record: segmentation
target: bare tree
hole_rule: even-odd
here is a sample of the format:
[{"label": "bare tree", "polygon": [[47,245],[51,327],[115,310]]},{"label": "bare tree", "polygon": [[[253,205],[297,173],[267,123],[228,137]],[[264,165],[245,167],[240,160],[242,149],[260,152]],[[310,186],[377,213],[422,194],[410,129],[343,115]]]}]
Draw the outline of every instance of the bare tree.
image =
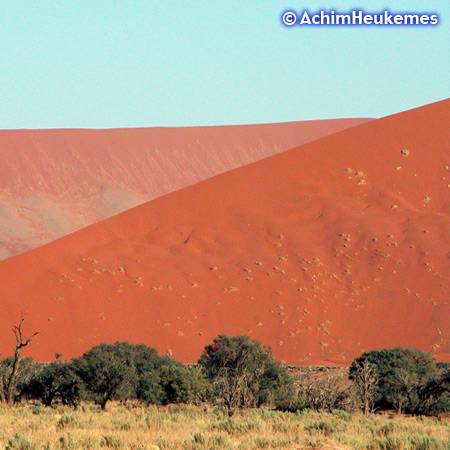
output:
[{"label": "bare tree", "polygon": [[4,402],[8,404],[13,404],[16,396],[17,387],[20,377],[23,360],[21,353],[22,349],[30,344],[32,340],[39,332],[35,332],[26,338],[23,331],[23,326],[25,319],[22,315],[18,325],[13,326],[12,330],[16,341],[14,354],[12,357],[2,361],[2,367],[0,371],[0,401]]},{"label": "bare tree", "polygon": [[257,394],[260,387],[260,381],[264,372],[264,365],[254,368],[248,367],[247,354],[243,354],[241,360],[237,362],[236,367],[227,367],[227,365],[220,367],[213,383],[215,390],[219,395],[220,402],[226,407],[229,416],[233,415],[237,409],[245,407],[252,407],[256,406],[257,400]]},{"label": "bare tree", "polygon": [[365,416],[367,416],[372,412],[373,412],[377,386],[378,378],[375,366],[366,360],[356,365],[356,369],[353,375],[354,388],[359,401],[360,401]]},{"label": "bare tree", "polygon": [[298,398],[301,404],[310,409],[331,411],[335,409],[353,410],[353,400],[351,395],[348,381],[345,374],[326,369],[320,372],[311,368],[303,370],[296,380],[296,386],[298,390]]},{"label": "bare tree", "polygon": [[393,372],[393,376],[388,380],[388,384],[391,390],[391,400],[393,405],[399,414],[403,413],[406,410],[412,413],[419,405],[420,401],[418,394],[421,385],[421,381],[416,374],[402,368],[395,368]]}]

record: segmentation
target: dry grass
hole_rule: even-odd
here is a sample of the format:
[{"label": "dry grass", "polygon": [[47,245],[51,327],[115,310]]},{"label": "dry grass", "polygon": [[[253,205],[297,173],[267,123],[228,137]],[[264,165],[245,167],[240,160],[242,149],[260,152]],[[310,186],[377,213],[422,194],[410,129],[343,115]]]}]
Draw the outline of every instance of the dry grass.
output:
[{"label": "dry grass", "polygon": [[376,415],[366,419],[360,414],[350,415],[344,412],[320,413],[309,411],[297,414],[281,413],[265,409],[249,410],[230,419],[222,411],[209,407],[172,406],[166,407],[153,407],[110,405],[108,411],[102,412],[95,406],[86,404],[76,411],[63,407],[53,409],[30,405],[13,408],[0,408],[0,447],[7,449],[98,449],[102,448],[163,450],[190,449],[345,449],[450,449],[450,424],[448,420],[422,417],[392,417]]}]

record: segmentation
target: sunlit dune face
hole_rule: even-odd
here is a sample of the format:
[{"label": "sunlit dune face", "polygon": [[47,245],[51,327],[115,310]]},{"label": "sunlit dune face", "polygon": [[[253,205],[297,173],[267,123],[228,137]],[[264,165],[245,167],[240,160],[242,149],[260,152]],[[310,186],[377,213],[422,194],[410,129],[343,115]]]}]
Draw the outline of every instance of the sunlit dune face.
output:
[{"label": "sunlit dune face", "polygon": [[365,350],[401,345],[431,351],[442,359],[449,359],[450,311],[448,257],[450,239],[448,227],[449,201],[448,137],[449,105],[447,101],[377,120],[316,141],[164,196],[24,255],[0,263],[3,311],[0,317],[0,351],[7,352],[12,343],[7,330],[22,311],[27,315],[27,327],[42,331],[29,350],[36,358],[49,359],[58,351],[66,357],[79,354],[96,343],[120,340],[143,342],[184,361],[196,361],[205,345],[219,333],[248,335],[270,346],[277,359],[294,364],[324,363],[345,364]]}]

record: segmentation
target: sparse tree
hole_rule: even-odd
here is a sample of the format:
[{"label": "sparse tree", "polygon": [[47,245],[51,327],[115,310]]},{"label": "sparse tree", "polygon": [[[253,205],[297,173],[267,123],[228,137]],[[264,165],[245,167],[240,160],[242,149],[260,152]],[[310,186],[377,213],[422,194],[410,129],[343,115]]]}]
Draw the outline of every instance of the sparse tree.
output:
[{"label": "sparse tree", "polygon": [[354,387],[357,397],[361,404],[365,416],[368,416],[374,409],[374,404],[376,393],[378,379],[376,369],[368,360],[365,360],[356,364],[353,376]]},{"label": "sparse tree", "polygon": [[366,352],[352,362],[349,373],[349,378],[353,380],[361,365],[367,360],[375,369],[377,378],[375,393],[374,406],[380,410],[395,409],[399,412],[415,413],[420,406],[420,391],[436,373],[438,369],[435,361],[431,354],[416,349],[400,348],[391,348]]},{"label": "sparse tree", "polygon": [[397,412],[400,414],[406,410],[409,412],[414,412],[418,405],[419,400],[418,393],[421,381],[418,375],[407,370],[401,367],[397,367],[393,371],[392,375],[387,384],[391,391],[391,397],[392,403]]},{"label": "sparse tree", "polygon": [[12,356],[0,361],[0,401],[7,404],[11,404],[19,402],[24,397],[27,395],[27,388],[30,381],[40,370],[40,365],[34,362],[31,358],[25,357],[21,359],[20,365],[16,372],[15,379],[15,386],[12,392],[10,400],[7,401],[6,391],[7,381],[11,376],[14,365],[14,359]]},{"label": "sparse tree", "polygon": [[354,402],[345,375],[332,369],[325,368],[321,371],[306,368],[296,381],[296,385],[298,389],[298,402],[302,407],[317,410],[321,410],[332,411],[337,409],[346,410],[350,410],[354,409]]},{"label": "sparse tree", "polygon": [[35,332],[26,338],[23,331],[23,326],[25,319],[22,315],[18,325],[13,326],[12,330],[15,338],[15,348],[13,356],[2,361],[0,369],[0,400],[5,403],[10,405],[14,403],[19,394],[18,389],[19,384],[23,381],[22,379],[25,373],[30,371],[24,370],[31,367],[30,358],[23,359],[21,353],[23,348],[29,345],[34,337],[40,333]]},{"label": "sparse tree", "polygon": [[199,361],[206,374],[213,384],[216,399],[225,406],[230,416],[239,408],[250,407],[255,407],[270,400],[273,395],[292,386],[292,381],[283,368],[279,367],[272,357],[271,352],[260,343],[252,340],[245,336],[237,336],[233,337],[221,335],[216,338],[212,344],[206,347]]}]

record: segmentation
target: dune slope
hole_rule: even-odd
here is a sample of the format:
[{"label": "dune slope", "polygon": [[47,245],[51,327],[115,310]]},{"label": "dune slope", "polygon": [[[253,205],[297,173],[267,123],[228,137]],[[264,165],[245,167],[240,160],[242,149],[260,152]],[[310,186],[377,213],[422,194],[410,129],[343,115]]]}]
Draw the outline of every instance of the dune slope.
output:
[{"label": "dune slope", "polygon": [[118,340],[143,342],[184,361],[196,361],[204,345],[220,333],[247,334],[271,346],[276,358],[291,363],[345,363],[364,350],[398,345],[421,348],[447,360],[450,354],[449,237],[449,101],[443,101],[364,124],[213,178],[152,201],[35,250],[0,263],[1,302],[0,327],[0,352],[7,352],[12,344],[9,328],[23,312],[27,318],[27,329],[41,331],[29,351],[37,358],[50,359],[56,351],[67,357],[81,353],[95,343]]},{"label": "dune slope", "polygon": [[34,130],[0,131],[0,259],[23,252],[154,198],[234,168],[238,167],[298,145],[364,122],[369,119],[344,119],[338,120],[310,121],[261,125],[213,127],[119,129],[103,130]]}]

